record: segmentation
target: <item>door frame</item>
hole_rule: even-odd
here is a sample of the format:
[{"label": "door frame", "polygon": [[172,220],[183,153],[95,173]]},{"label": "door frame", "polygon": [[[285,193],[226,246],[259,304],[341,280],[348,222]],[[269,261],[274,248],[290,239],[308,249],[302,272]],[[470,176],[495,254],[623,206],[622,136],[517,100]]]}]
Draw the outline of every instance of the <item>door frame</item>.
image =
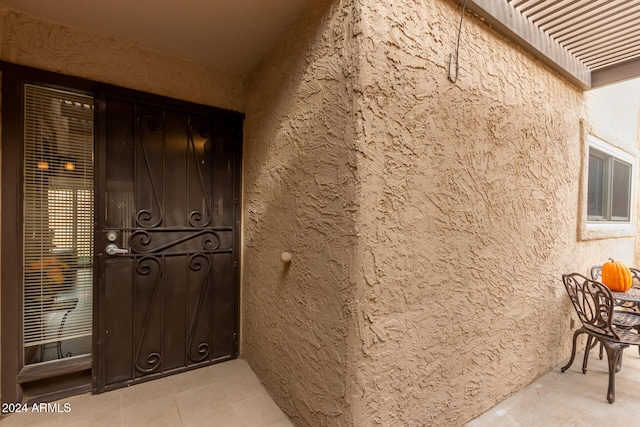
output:
[{"label": "door frame", "polygon": [[[235,196],[234,223],[236,228],[235,243],[234,299],[236,340],[235,351],[236,358],[239,350],[240,304],[241,212],[242,152],[244,114],[119,87],[85,79],[0,61],[0,71],[2,75],[2,101],[1,122],[2,126],[1,157],[1,200],[2,214],[0,220],[1,233],[0,250],[0,402],[46,402],[77,394],[91,391],[98,374],[97,358],[98,290],[97,269],[94,268],[94,285],[92,355],[61,361],[43,366],[34,365],[24,366],[21,340],[22,320],[22,296],[23,210],[22,168],[24,132],[23,124],[23,88],[25,83],[32,83],[89,94],[96,99],[95,123],[98,131],[99,114],[98,95],[102,91],[143,100],[149,103],[159,103],[189,110],[223,112],[236,121],[238,130],[234,144],[236,173],[234,177],[234,190]],[[104,167],[96,140],[100,137],[97,130],[94,134],[94,186],[96,198],[100,191],[99,171]],[[94,257],[99,249],[94,247]]]}]

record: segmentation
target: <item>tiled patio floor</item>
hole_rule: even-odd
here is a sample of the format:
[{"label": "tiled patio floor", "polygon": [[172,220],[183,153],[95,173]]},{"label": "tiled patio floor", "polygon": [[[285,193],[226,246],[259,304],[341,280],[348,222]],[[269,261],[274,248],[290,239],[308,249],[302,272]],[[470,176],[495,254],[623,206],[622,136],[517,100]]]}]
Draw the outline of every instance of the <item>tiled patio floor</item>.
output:
[{"label": "tiled patio floor", "polygon": [[[16,414],[0,419],[0,427],[23,426],[35,427],[42,426],[128,426],[143,427],[148,426],[293,427],[294,425],[273,401],[246,362],[239,359],[127,388],[93,396],[88,394],[72,397],[58,402],[69,405],[70,413],[36,413]],[[591,353],[587,375],[581,373],[582,354],[578,354],[572,367],[565,373],[560,372],[560,365],[526,388],[500,403],[465,426],[467,427],[541,427],[611,425],[639,425],[640,415],[640,357],[635,347],[625,351],[622,371],[616,375],[616,402],[610,405],[606,399],[608,377],[606,360],[599,360],[595,348]]]},{"label": "tiled patio floor", "polygon": [[18,426],[22,427],[57,426],[65,427],[82,426],[101,427],[124,426],[147,427],[165,426],[176,427],[182,426],[259,427],[293,427],[292,423],[273,401],[247,363],[241,358],[123,389],[96,395],[85,394],[61,400],[60,407],[64,411],[64,403],[68,404],[70,411],[66,413],[17,413],[0,419],[0,427]]},{"label": "tiled patio floor", "polygon": [[597,348],[591,351],[587,373],[582,375],[582,353],[578,354],[571,368],[563,374],[559,370],[566,362],[555,368],[521,391],[500,403],[476,419],[466,424],[466,427],[534,427],[574,426],[579,427],[624,425],[629,426],[640,426],[640,358],[636,347],[632,347],[624,351],[622,370],[616,374],[616,400],[610,405],[606,399],[608,376],[606,354],[603,360],[599,360]]}]

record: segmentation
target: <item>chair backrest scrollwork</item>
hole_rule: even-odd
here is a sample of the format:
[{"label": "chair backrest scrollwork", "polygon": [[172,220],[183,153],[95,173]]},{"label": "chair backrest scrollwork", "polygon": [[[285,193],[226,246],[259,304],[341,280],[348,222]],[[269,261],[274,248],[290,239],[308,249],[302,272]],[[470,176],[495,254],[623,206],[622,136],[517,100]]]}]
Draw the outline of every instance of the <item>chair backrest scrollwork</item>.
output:
[{"label": "chair backrest scrollwork", "polygon": [[614,301],[610,290],[603,284],[595,280],[592,280],[578,273],[562,275],[563,282],[571,301],[584,328],[596,333],[615,340],[619,339],[611,323],[613,314]]}]

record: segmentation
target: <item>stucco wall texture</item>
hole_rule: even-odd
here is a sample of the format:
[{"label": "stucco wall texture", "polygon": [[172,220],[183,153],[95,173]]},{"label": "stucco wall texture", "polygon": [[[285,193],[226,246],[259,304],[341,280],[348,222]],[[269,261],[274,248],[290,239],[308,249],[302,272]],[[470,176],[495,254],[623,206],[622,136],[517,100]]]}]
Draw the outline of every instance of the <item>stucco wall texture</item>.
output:
[{"label": "stucco wall texture", "polygon": [[[611,256],[633,263],[634,239],[578,241],[578,211],[585,130],[598,131],[598,122],[590,118],[583,93],[469,13],[465,19],[461,41],[459,80],[454,84],[447,80],[448,55],[454,52],[461,7],[446,0],[381,2],[373,0],[343,0],[309,13],[283,38],[248,82],[245,139],[245,229],[243,297],[243,352],[278,401],[299,426],[346,425],[460,426],[537,378],[568,357],[572,312],[559,276],[569,271],[583,272]],[[278,260],[282,250],[295,254],[289,268]],[[620,138],[635,154],[637,139]]]},{"label": "stucco wall texture", "polygon": [[[244,180],[244,230],[242,304],[242,352],[285,410],[300,425],[348,425],[349,413],[347,395],[347,341],[348,309],[354,284],[350,276],[356,245],[354,230],[356,170],[350,114],[353,96],[346,77],[345,42],[349,29],[350,9],[330,7],[328,0],[313,3],[308,12],[274,49],[258,71],[247,82],[246,118],[244,136],[245,169]],[[292,262],[284,265],[279,255],[286,251],[292,253]]]},{"label": "stucco wall texture", "polygon": [[1,48],[0,60],[61,73],[177,99],[239,111],[243,111],[243,79],[200,64],[169,56],[156,51],[104,36],[68,27],[23,13],[0,7]]},{"label": "stucco wall texture", "polygon": [[[578,212],[585,129],[636,154],[638,141],[586,106],[585,95],[469,13],[465,18],[461,40],[459,80],[454,84],[447,80],[447,63],[455,48],[460,9],[452,0],[315,0],[302,18],[272,48],[259,68],[247,80],[115,40],[0,9],[2,60],[181,99],[245,112],[242,293],[242,352],[279,404],[299,426],[460,426],[568,358],[572,313],[559,277],[566,272],[583,271],[611,256],[633,264],[635,238],[577,241]],[[284,250],[294,254],[289,266],[279,259]]]},{"label": "stucco wall texture", "polygon": [[384,2],[362,1],[362,71],[360,76],[363,92],[358,136],[361,147],[357,170],[362,187],[358,225],[363,281],[358,283],[358,333],[363,354],[356,368],[364,394],[353,402],[356,417],[370,424],[433,425],[460,425],[551,368],[565,356],[563,343],[569,335],[568,318],[560,277],[564,269],[583,267],[575,257],[578,167],[572,167],[580,157],[580,120],[584,113],[583,94],[472,17],[466,21],[460,48],[460,73],[456,85],[447,81],[447,60],[455,45],[455,27],[460,11],[449,2],[398,1],[392,7]]}]

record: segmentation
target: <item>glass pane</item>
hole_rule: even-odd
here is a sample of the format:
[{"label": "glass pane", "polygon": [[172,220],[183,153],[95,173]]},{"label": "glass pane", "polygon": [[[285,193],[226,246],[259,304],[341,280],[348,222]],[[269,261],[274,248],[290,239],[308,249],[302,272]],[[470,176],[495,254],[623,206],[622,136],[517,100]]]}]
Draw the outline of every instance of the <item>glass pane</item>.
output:
[{"label": "glass pane", "polygon": [[31,85],[25,85],[24,196],[24,251],[23,326],[24,364],[30,364],[91,353],[93,272],[93,99],[84,95]]},{"label": "glass pane", "polygon": [[604,202],[604,185],[605,159],[590,153],[589,157],[588,176],[588,195],[587,214],[589,219],[601,219],[604,214],[603,210]]},{"label": "glass pane", "polygon": [[630,205],[631,183],[631,167],[630,165],[614,159],[613,164],[612,191],[612,220],[628,221],[630,218]]}]

